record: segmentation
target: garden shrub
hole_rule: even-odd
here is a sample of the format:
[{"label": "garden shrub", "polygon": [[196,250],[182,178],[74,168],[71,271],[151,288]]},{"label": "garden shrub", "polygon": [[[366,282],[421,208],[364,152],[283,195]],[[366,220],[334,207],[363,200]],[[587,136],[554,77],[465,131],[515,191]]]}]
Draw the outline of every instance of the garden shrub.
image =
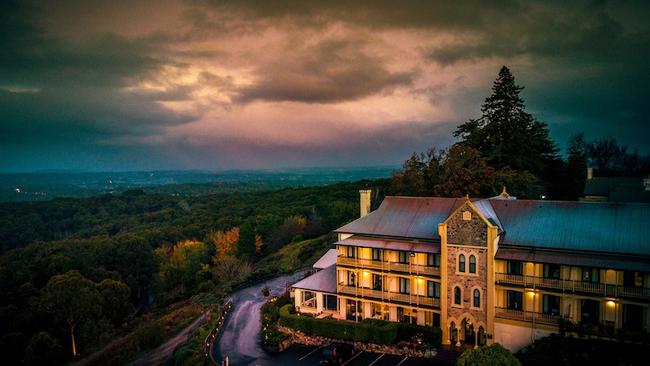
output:
[{"label": "garden shrub", "polygon": [[[279,314],[280,316],[279,322],[284,326],[301,331],[307,334],[345,340],[360,341],[381,344],[393,344],[402,339],[406,340],[411,338],[418,333],[423,335],[425,340],[435,346],[440,344],[441,336],[439,328],[424,327],[380,320],[372,319],[366,319],[357,323],[328,319],[316,319],[312,317],[298,314],[291,313],[293,307],[290,303],[280,308]],[[400,334],[407,338],[400,338]]]}]

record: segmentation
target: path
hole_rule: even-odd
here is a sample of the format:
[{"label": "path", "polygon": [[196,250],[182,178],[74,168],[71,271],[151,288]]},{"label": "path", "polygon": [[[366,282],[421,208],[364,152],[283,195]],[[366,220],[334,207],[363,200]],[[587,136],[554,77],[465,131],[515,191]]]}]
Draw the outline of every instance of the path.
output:
[{"label": "path", "polygon": [[192,323],[186,327],[178,334],[164,343],[154,350],[135,361],[129,364],[129,366],[141,366],[155,364],[160,362],[173,354],[173,351],[182,343],[187,340],[188,334],[206,320],[209,314],[209,310],[200,316]]},{"label": "path", "polygon": [[261,289],[266,286],[270,289],[272,295],[279,295],[285,291],[287,287],[303,277],[305,272],[298,272],[291,275],[282,276],[241,290],[232,295],[233,307],[227,318],[220,338],[216,340],[213,349],[214,358],[220,360],[228,356],[231,365],[275,365],[274,359],[262,349],[260,335],[261,324],[260,319],[260,310],[266,299],[261,293]]}]

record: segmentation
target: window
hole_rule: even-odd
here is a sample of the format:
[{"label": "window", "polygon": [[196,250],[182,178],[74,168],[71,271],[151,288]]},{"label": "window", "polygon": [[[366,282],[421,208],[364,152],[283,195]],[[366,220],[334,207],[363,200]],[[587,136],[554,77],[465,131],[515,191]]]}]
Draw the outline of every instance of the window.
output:
[{"label": "window", "polygon": [[469,260],[469,272],[472,273],[476,273],[476,258],[474,255],[470,255]]},{"label": "window", "polygon": [[598,301],[590,300],[586,300],[582,299],[584,300],[580,300],[581,316],[581,321],[585,323],[595,324],[599,324],[599,312],[600,304]]},{"label": "window", "polygon": [[348,258],[355,258],[356,256],[356,247],[350,246],[348,246],[347,249],[347,254]]},{"label": "window", "polygon": [[627,287],[644,287],[643,274],[640,272],[628,271],[624,271],[624,286]]},{"label": "window", "polygon": [[434,298],[440,298],[440,283],[432,281],[427,281],[427,297]]},{"label": "window", "polygon": [[560,265],[552,264],[544,264],[543,267],[543,277],[545,278],[556,279],[560,279],[561,273],[561,267]]},{"label": "window", "polygon": [[470,212],[468,211],[463,211],[462,215],[462,219],[465,221],[470,221],[472,216]]},{"label": "window", "polygon": [[522,275],[523,273],[523,263],[520,261],[508,261],[507,264],[507,274],[514,275]]},{"label": "window", "polygon": [[325,309],[330,310],[338,310],[338,305],[337,296],[335,295],[328,295],[326,294],[323,296],[324,300],[324,305]]},{"label": "window", "polygon": [[481,303],[480,296],[480,292],[478,289],[474,289],[473,294],[473,306],[476,308],[480,308],[480,301]]},{"label": "window", "polygon": [[301,306],[306,307],[315,308],[316,306],[316,300],[315,293],[310,291],[302,291],[302,302]]},{"label": "window", "polygon": [[440,255],[431,253],[428,253],[427,256],[427,266],[432,267],[440,267]]},{"label": "window", "polygon": [[348,271],[348,286],[355,286],[356,274],[352,271]]},{"label": "window", "polygon": [[375,261],[381,261],[382,259],[382,250],[380,249],[373,248],[372,251],[372,260]]},{"label": "window", "polygon": [[459,257],[458,271],[461,272],[465,272],[465,256],[464,254],[460,254]]},{"label": "window", "polygon": [[409,253],[405,251],[399,251],[399,263],[406,264],[410,263],[409,262]]},{"label": "window", "polygon": [[454,289],[454,304],[459,305],[461,305],[461,291],[460,287],[456,286]]},{"label": "window", "polygon": [[410,281],[409,279],[400,277],[399,280],[399,292],[403,294],[409,294],[410,292]]},{"label": "window", "polygon": [[582,270],[582,282],[598,283],[600,282],[599,277],[599,269],[595,268],[583,267]]},{"label": "window", "polygon": [[518,291],[514,291],[508,290],[507,293],[507,308],[511,310],[522,310],[523,306],[523,293]]},{"label": "window", "polygon": [[544,314],[555,315],[555,316],[560,315],[560,297],[551,295],[542,295],[542,310]]},{"label": "window", "polygon": [[383,284],[382,276],[380,275],[373,274],[372,277],[372,286],[373,290],[383,291],[382,290],[382,282]]}]

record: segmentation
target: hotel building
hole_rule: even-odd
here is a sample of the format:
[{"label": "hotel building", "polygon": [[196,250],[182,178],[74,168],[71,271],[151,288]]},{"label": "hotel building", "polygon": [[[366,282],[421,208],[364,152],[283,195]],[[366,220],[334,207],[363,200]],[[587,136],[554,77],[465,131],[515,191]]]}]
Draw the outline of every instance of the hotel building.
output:
[{"label": "hotel building", "polygon": [[558,330],[558,319],[595,324],[605,324],[612,328],[647,332],[650,326],[650,203],[574,202],[519,200],[508,195],[505,190],[500,196],[485,199],[422,197],[386,197],[377,210],[370,212],[370,190],[361,191],[361,218],[337,229],[338,239],[336,246],[317,263],[317,272],[294,285],[292,289],[297,311],[347,321],[374,318],[442,328],[444,344],[480,346],[497,342],[514,351]]}]

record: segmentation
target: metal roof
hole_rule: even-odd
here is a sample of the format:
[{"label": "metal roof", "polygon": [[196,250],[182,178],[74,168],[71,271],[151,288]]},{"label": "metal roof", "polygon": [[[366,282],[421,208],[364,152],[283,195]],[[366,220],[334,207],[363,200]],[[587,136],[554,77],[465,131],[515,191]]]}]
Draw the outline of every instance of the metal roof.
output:
[{"label": "metal roof", "polygon": [[[490,221],[502,230],[500,242],[507,245],[575,251],[592,251],[650,256],[650,204],[636,203],[549,201],[524,200],[491,198],[491,199],[472,200],[473,205]],[[400,240],[408,239],[432,241],[439,241],[438,224],[445,221],[452,212],[466,200],[462,198],[418,197],[398,197],[390,196],[385,198],[377,210],[340,228],[335,232],[353,234],[359,236],[381,237]]]},{"label": "metal roof", "polygon": [[313,268],[318,270],[327,268],[336,263],[336,259],[338,255],[338,251],[335,249],[329,249],[317,262],[313,264]]},{"label": "metal roof", "polygon": [[339,228],[336,232],[340,233],[363,234],[373,236],[382,236],[434,240],[439,240],[438,229],[438,224],[444,221],[451,214],[454,209],[464,202],[464,199],[458,198],[424,197],[406,197],[386,196],[378,209],[361,218]]},{"label": "metal roof", "polygon": [[432,243],[413,242],[409,242],[371,238],[366,238],[354,236],[334,243],[340,245],[357,246],[364,247],[385,249],[429,253],[440,253],[440,245]]},{"label": "metal roof", "polygon": [[337,290],[336,265],[332,265],[307,277],[293,285],[291,287],[302,289],[321,292],[336,294]]},{"label": "metal roof", "polygon": [[504,228],[505,233],[499,242],[510,245],[571,250],[650,255],[650,205],[638,203],[544,201],[522,200],[503,201],[499,200],[489,200]]}]

